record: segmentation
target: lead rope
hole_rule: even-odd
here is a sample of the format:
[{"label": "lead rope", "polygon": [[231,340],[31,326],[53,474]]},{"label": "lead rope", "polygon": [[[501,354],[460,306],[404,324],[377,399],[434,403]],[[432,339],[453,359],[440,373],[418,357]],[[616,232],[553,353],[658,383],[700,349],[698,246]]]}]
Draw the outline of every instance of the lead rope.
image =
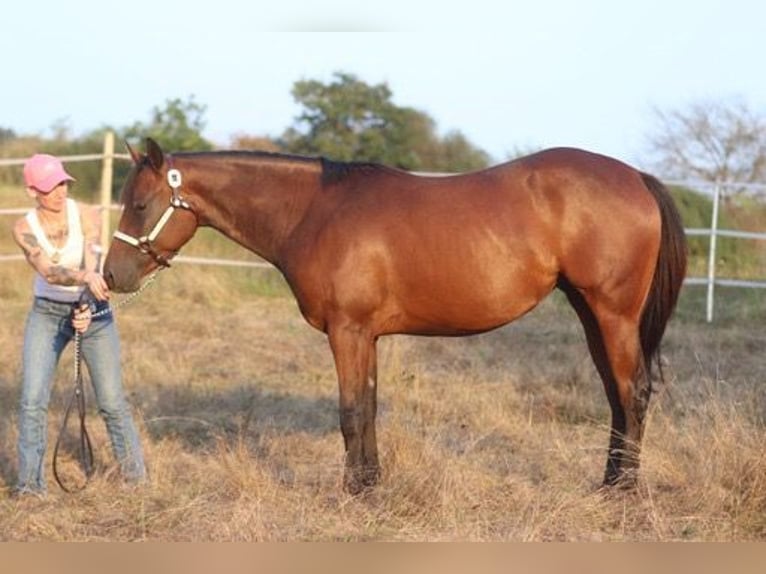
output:
[{"label": "lead rope", "polygon": [[[92,443],[85,424],[86,412],[85,391],[83,383],[82,366],[82,354],[81,350],[82,334],[75,331],[74,342],[74,372],[75,384],[73,392],[69,399],[54,448],[52,466],[53,474],[58,485],[67,493],[73,493],[81,491],[86,487],[95,471],[95,467]],[[58,455],[62,439],[66,431],[72,409],[76,403],[79,419],[80,440],[78,446],[78,452],[85,479],[79,487],[67,487],[62,480],[58,471]],[[93,314],[91,320],[110,313],[132,301],[146,289],[155,279],[162,267],[149,276],[146,282],[136,291],[125,297],[111,307],[107,307]]]},{"label": "lead rope", "polygon": [[[81,342],[82,334],[76,331],[74,341],[74,358],[75,386],[66,408],[64,418],[55,444],[53,456],[53,473],[57,483],[67,493],[79,492],[86,487],[95,469],[92,445],[85,423],[86,410],[81,363]],[[72,407],[76,402],[79,418],[80,439],[78,449],[81,463],[85,476],[85,480],[80,487],[73,488],[67,488],[59,475],[57,461],[62,438],[66,430]]]}]

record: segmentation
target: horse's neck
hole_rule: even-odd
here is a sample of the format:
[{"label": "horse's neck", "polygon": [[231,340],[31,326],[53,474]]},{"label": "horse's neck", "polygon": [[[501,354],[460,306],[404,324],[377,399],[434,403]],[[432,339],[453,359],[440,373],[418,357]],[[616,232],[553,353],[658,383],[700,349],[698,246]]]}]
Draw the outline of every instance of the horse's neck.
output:
[{"label": "horse's neck", "polygon": [[270,162],[264,161],[231,165],[222,170],[213,178],[201,177],[200,181],[211,181],[203,184],[198,197],[201,204],[199,212],[200,224],[212,227],[231,239],[277,265],[281,246],[304,216],[318,188],[321,168],[318,164],[305,163],[294,165],[284,162]]}]

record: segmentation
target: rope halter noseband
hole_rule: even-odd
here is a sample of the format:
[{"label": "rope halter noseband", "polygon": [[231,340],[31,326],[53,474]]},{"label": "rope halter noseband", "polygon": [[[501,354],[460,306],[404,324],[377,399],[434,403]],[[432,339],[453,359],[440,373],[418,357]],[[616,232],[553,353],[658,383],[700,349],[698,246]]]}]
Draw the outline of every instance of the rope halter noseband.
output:
[{"label": "rope halter noseband", "polygon": [[[180,196],[180,189],[182,182],[181,172],[178,169],[172,168],[167,171],[167,181],[172,191],[170,203],[160,218],[148,234],[137,238],[117,230],[114,232],[113,237],[129,244],[137,248],[142,253],[150,255],[161,267],[171,267],[167,257],[160,254],[154,247],[153,243],[167,223],[175,210],[181,208],[191,211],[193,213],[191,206]],[[167,158],[169,162],[171,158]]]}]

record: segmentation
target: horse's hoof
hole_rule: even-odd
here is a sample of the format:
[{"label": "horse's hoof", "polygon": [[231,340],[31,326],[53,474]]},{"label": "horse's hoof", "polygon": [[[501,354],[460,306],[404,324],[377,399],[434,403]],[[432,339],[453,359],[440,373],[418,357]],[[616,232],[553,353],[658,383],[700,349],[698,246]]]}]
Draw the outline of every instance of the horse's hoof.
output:
[{"label": "horse's hoof", "polygon": [[370,490],[378,484],[380,476],[380,470],[376,467],[371,467],[356,471],[347,471],[344,477],[344,489],[351,495],[356,496],[364,493]]},{"label": "horse's hoof", "polygon": [[638,472],[634,470],[632,471],[625,471],[618,474],[605,477],[603,482],[598,490],[600,493],[609,494],[620,492],[628,493],[637,491],[638,485]]}]

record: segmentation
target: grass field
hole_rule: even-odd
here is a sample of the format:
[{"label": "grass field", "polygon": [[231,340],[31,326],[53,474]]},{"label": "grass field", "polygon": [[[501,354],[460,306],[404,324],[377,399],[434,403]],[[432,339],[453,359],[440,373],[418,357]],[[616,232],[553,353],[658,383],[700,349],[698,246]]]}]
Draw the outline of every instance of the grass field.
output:
[{"label": "grass field", "polygon": [[[0,347],[0,540],[119,541],[301,540],[642,541],[766,541],[766,367],[766,291],[718,288],[715,324],[704,324],[705,293],[703,288],[686,288],[663,344],[666,382],[653,397],[644,444],[640,487],[635,494],[600,494],[609,424],[608,406],[577,318],[558,293],[521,320],[486,335],[459,339],[392,337],[381,340],[378,436],[384,474],[377,490],[355,499],[342,492],[343,444],[338,425],[336,376],[325,337],[305,324],[280,276],[272,269],[222,269],[179,264],[164,273],[135,303],[117,311],[123,346],[124,380],[138,420],[150,474],[147,486],[125,489],[116,474],[103,424],[91,406],[88,420],[99,464],[97,476],[82,493],[70,495],[59,490],[50,476],[50,448],[46,462],[51,494],[44,500],[18,500],[10,497],[16,471],[15,448],[23,325],[31,298],[32,272],[24,262],[0,264]],[[72,351],[68,351],[58,370],[50,411],[49,440],[54,442],[72,386]],[[184,254],[252,258],[239,247],[205,231],[184,250]],[[0,252],[15,252],[8,233],[1,233]],[[18,206],[17,197],[0,193],[0,206]]]},{"label": "grass field", "polygon": [[[757,293],[731,292],[714,327],[703,323],[704,295],[687,288],[663,346],[667,382],[653,398],[644,446],[641,485],[637,493],[605,496],[597,492],[603,469],[608,430],[608,408],[576,318],[561,297],[554,296],[520,321],[488,334],[464,339],[389,337],[380,345],[380,390],[379,439],[384,473],[380,487],[357,499],[341,491],[343,448],[337,420],[337,395],[334,369],[324,336],[306,325],[278,275],[272,270],[215,270],[179,265],[164,273],[136,303],[119,311],[125,382],[137,415],[150,472],[150,483],[138,489],[125,489],[116,476],[103,425],[94,411],[89,414],[89,428],[97,446],[99,473],[84,492],[69,496],[52,483],[47,500],[19,501],[9,497],[14,480],[20,345],[32,276],[23,263],[0,266],[0,294],[4,302],[0,341],[4,350],[0,380],[0,540],[662,540],[766,540],[766,399],[764,363],[766,300]],[[69,352],[59,368],[50,415],[50,440],[54,441],[71,385],[72,361]]]}]

